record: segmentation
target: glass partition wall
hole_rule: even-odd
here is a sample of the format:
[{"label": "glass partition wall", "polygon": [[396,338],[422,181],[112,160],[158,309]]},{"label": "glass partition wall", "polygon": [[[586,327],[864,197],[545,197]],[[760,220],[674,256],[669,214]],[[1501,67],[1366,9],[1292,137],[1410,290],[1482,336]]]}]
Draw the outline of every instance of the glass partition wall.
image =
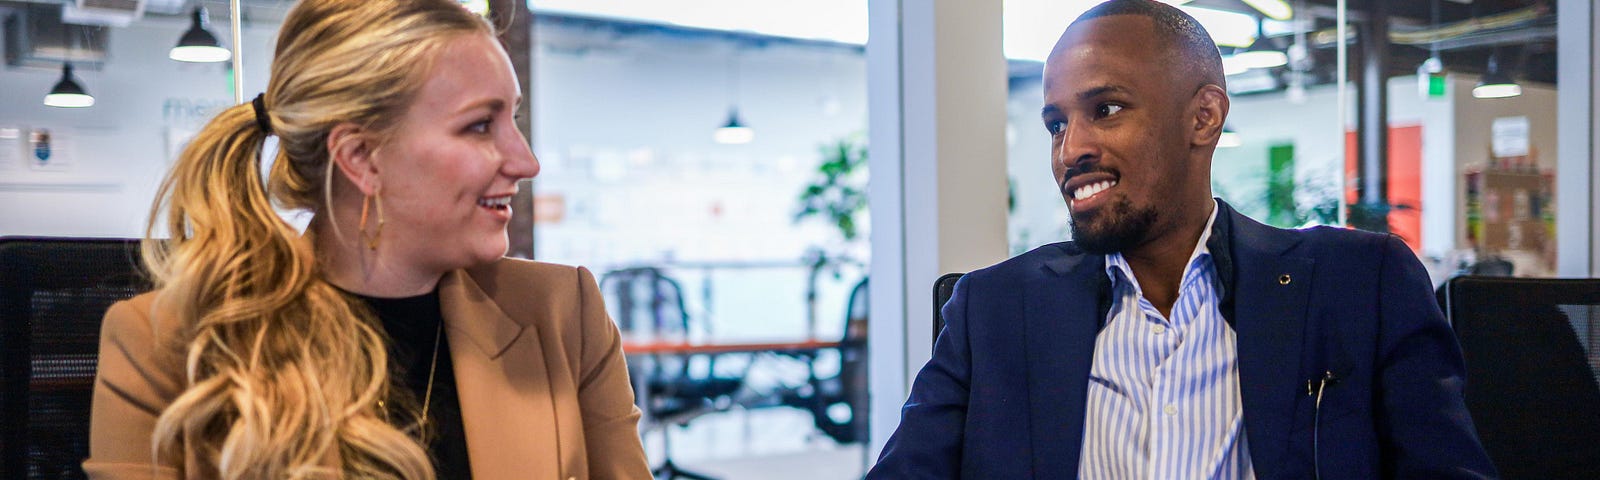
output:
[{"label": "glass partition wall", "polygon": [[588,266],[599,277],[612,317],[621,327],[645,418],[641,428],[652,465],[729,478],[787,478],[768,464],[796,463],[795,478],[852,478],[863,474],[866,412],[865,349],[867,241],[864,28],[853,37],[821,28],[865,16],[865,2],[816,6],[842,16],[811,23],[814,12],[794,12],[777,34],[752,7],[700,2],[678,2],[704,11],[694,16],[641,3],[637,9],[610,11],[580,2],[534,2],[533,147],[544,168],[533,184],[535,259]]}]

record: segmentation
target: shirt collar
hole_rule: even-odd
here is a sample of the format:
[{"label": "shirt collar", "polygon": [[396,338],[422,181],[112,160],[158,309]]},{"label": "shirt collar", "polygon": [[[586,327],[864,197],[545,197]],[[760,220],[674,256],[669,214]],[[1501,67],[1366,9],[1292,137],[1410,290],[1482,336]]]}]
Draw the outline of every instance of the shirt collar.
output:
[{"label": "shirt collar", "polygon": [[[1213,199],[1213,208],[1206,224],[1196,242],[1196,246],[1189,257],[1183,274],[1185,278],[1180,280],[1180,285],[1187,282],[1191,272],[1196,271],[1200,262],[1211,260],[1211,252],[1208,243],[1212,235],[1214,225],[1220,209],[1215,199]],[[1115,288],[1122,281],[1136,279],[1124,257],[1119,251],[1106,255],[1106,273]],[[1132,286],[1142,294],[1142,290],[1135,280]]]}]

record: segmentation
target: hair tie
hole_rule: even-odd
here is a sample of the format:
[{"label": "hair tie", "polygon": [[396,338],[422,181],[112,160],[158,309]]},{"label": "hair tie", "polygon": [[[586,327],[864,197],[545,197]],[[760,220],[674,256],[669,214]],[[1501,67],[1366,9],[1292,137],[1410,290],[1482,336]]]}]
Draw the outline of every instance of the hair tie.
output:
[{"label": "hair tie", "polygon": [[272,134],[270,118],[264,100],[264,94],[258,94],[251,102],[253,106],[256,122],[261,131],[266,134]]}]

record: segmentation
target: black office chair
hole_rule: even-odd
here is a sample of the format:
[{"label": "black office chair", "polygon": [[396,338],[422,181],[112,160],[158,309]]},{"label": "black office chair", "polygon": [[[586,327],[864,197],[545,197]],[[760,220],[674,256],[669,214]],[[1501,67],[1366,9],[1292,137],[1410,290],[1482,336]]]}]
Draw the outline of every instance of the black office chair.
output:
[{"label": "black office chair", "polygon": [[89,422],[101,320],[111,304],[149,289],[139,263],[138,241],[132,240],[0,237],[0,363],[0,461],[0,478],[28,480],[86,478],[80,464],[88,455]]},{"label": "black office chair", "polygon": [[1600,479],[1600,384],[1596,384],[1600,365],[1600,300],[1600,279],[1538,279],[1464,276],[1452,279],[1443,287],[1444,307],[1463,349],[1467,372],[1464,397],[1485,447],[1504,479]]},{"label": "black office chair", "polygon": [[[805,355],[808,365],[808,378],[805,387],[783,394],[782,404],[810,412],[814,425],[823,433],[841,444],[864,442],[867,438],[868,404],[868,388],[867,377],[868,363],[867,336],[869,312],[867,279],[863,279],[852,288],[846,308],[844,333],[837,349],[840,355],[839,372],[834,376],[819,378],[816,373],[815,357],[809,354]],[[848,410],[848,418],[837,418],[829,412],[842,405]]]},{"label": "black office chair", "polygon": [[943,307],[953,295],[956,283],[965,273],[947,273],[936,280],[933,287],[933,333],[932,338],[935,345],[944,328],[945,322],[942,312]]},{"label": "black office chair", "polygon": [[[681,469],[672,462],[669,426],[673,424],[684,426],[695,417],[724,409],[732,404],[733,396],[743,385],[742,379],[716,376],[714,355],[658,354],[651,357],[649,372],[644,372],[643,411],[663,429],[664,463],[651,472],[659,478],[707,479],[711,477]],[[648,329],[659,337],[686,338],[690,327],[690,318],[683,302],[681,285],[654,267],[637,267],[608,272],[601,281],[601,289],[608,298],[608,307],[614,310],[613,318],[624,333]],[[705,369],[694,368],[697,364],[705,364]]]}]

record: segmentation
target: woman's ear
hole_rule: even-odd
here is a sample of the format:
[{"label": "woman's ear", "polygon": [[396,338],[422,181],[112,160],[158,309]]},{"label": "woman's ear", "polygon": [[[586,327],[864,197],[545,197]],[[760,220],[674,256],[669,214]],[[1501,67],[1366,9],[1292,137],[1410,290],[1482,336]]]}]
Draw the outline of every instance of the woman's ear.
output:
[{"label": "woman's ear", "polygon": [[372,195],[381,187],[378,175],[378,169],[373,157],[373,152],[376,146],[375,139],[368,131],[353,123],[343,123],[334,127],[327,136],[327,148],[331,161],[337,166],[340,173],[364,195]]},{"label": "woman's ear", "polygon": [[1212,84],[1203,85],[1193,98],[1195,103],[1193,136],[1191,142],[1195,145],[1215,145],[1221,135],[1230,106],[1229,99],[1222,87]]}]

